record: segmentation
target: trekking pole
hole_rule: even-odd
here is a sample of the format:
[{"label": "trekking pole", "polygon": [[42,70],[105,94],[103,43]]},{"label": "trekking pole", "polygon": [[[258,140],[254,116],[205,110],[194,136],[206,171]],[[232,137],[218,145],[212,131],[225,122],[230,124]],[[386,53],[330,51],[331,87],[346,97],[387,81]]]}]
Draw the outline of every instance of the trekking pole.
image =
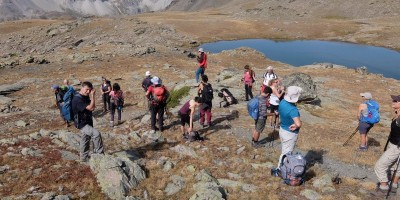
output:
[{"label": "trekking pole", "polygon": [[394,171],[393,172],[390,184],[389,185],[389,189],[386,195],[385,199],[388,199],[390,193],[392,188],[393,182],[397,172],[400,162],[400,155],[399,155],[397,160],[396,163],[396,167]]},{"label": "trekking pole", "polygon": [[357,126],[355,130],[350,136],[347,140],[343,145],[344,146],[348,144],[348,143],[351,139],[356,133],[357,132],[359,127]]}]

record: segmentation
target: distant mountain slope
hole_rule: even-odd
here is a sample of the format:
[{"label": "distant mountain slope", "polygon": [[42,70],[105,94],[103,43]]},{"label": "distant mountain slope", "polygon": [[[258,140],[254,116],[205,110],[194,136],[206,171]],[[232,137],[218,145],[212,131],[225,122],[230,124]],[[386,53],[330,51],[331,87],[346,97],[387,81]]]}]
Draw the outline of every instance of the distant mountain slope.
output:
[{"label": "distant mountain slope", "polygon": [[42,18],[55,17],[64,15],[77,16],[91,15],[102,16],[108,16],[136,14],[143,12],[163,10],[170,4],[172,0],[0,0],[0,21],[27,18]]}]

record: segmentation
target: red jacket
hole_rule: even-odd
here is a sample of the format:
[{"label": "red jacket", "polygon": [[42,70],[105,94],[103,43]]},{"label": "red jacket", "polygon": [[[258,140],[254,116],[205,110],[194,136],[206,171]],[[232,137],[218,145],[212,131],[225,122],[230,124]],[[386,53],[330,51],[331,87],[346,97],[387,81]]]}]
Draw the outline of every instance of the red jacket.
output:
[{"label": "red jacket", "polygon": [[207,68],[207,55],[204,53],[203,53],[199,56],[197,56],[198,66],[201,67]]}]

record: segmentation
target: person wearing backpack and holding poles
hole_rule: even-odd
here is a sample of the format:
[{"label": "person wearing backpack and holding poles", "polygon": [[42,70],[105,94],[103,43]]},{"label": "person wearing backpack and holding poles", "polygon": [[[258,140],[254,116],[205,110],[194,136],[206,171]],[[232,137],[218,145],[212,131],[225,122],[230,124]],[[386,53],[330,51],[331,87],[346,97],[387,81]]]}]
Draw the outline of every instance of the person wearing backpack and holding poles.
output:
[{"label": "person wearing backpack and holding poles", "polygon": [[[360,135],[360,145],[358,149],[360,151],[367,151],[368,149],[368,137],[367,135],[370,130],[374,125],[375,123],[379,122],[379,115],[379,106],[376,102],[372,100],[372,96],[370,92],[367,92],[363,93],[359,93],[363,100],[363,103],[360,104],[358,109],[357,118],[359,121],[358,128]],[[376,110],[377,114],[373,114]]]},{"label": "person wearing backpack and holding poles", "polygon": [[[398,187],[400,173],[399,169],[400,149],[399,144],[400,146],[400,95],[391,95],[392,101],[392,107],[394,111],[394,116],[391,123],[391,128],[387,143],[386,144],[383,155],[379,158],[375,165],[374,170],[379,182],[376,191],[372,195],[381,197],[385,195],[388,196],[391,191],[396,192]],[[392,172],[391,173],[391,180],[389,180],[388,171]],[[396,169],[394,171],[390,170],[392,167]]]},{"label": "person wearing backpack and holding poles", "polygon": [[284,99],[280,103],[278,110],[280,114],[281,124],[279,131],[279,135],[282,145],[282,149],[278,164],[278,170],[283,158],[286,154],[291,154],[293,151],[298,138],[298,134],[301,126],[300,114],[298,109],[295,104],[298,102],[300,95],[302,91],[302,88],[295,86],[289,86],[285,94]]},{"label": "person wearing backpack and holding poles", "polygon": [[252,147],[256,148],[263,147],[264,145],[259,143],[259,139],[260,135],[263,131],[266,125],[267,115],[267,103],[272,92],[272,89],[269,87],[265,87],[263,91],[262,90],[262,94],[257,97],[258,101],[258,115],[257,119],[252,118],[255,120],[255,129],[253,130],[252,137]]},{"label": "person wearing backpack and holding poles", "polygon": [[123,92],[120,88],[119,84],[118,83],[114,83],[112,89],[111,93],[110,91],[111,103],[111,113],[110,127],[113,127],[114,125],[114,120],[115,110],[117,110],[118,116],[118,121],[117,125],[121,124],[122,108],[123,108],[124,100]]},{"label": "person wearing backpack and holding poles", "polygon": [[[202,103],[202,101],[200,97],[196,96],[195,98],[186,102],[180,109],[178,113],[181,119],[181,130],[183,134],[183,136],[192,132],[193,130],[193,126],[194,116],[196,111],[196,107],[200,107]],[[189,126],[186,131],[185,133],[185,124],[188,124]]]},{"label": "person wearing backpack and holding poles", "polygon": [[93,152],[99,154],[104,154],[104,150],[102,138],[100,132],[93,127],[93,115],[92,113],[95,109],[95,90],[91,82],[83,82],[80,90],[78,94],[74,95],[72,102],[72,108],[74,123],[76,128],[80,129],[81,134],[80,147],[80,162],[87,162],[89,158],[89,154],[90,144],[92,140],[94,145]]},{"label": "person wearing backpack and holding poles", "polygon": [[255,75],[254,71],[250,69],[249,65],[245,65],[244,68],[245,70],[243,76],[241,80],[244,84],[245,88],[245,97],[246,101],[249,101],[249,96],[251,100],[253,98],[252,87],[252,86],[255,81]]},{"label": "person wearing backpack and holding poles", "polygon": [[[202,101],[202,107],[200,110],[200,124],[203,128],[207,126],[208,125],[209,126],[213,125],[211,124],[212,112],[211,114],[213,95],[213,89],[210,83],[208,83],[208,79],[207,75],[203,75],[202,77],[202,81],[199,85],[198,94],[200,94]],[[207,114],[207,124],[205,124],[205,117]]]},{"label": "person wearing backpack and holding poles", "polygon": [[164,114],[166,105],[167,98],[168,100],[169,93],[165,86],[160,83],[160,79],[156,76],[155,76],[151,79],[152,85],[148,89],[145,95],[147,97],[151,99],[150,107],[151,117],[151,126],[152,130],[156,131],[157,129],[156,124],[157,118],[157,114],[158,116],[158,130],[163,131],[164,118]]},{"label": "person wearing backpack and holding poles", "polygon": [[205,53],[203,48],[199,48],[198,53],[198,55],[196,57],[198,63],[198,67],[195,73],[196,81],[197,84],[199,81],[200,75],[203,76],[207,67],[207,57],[206,53]]},{"label": "person wearing backpack and holding poles", "polygon": [[111,87],[110,83],[106,78],[102,77],[102,80],[103,82],[101,86],[101,90],[102,98],[104,106],[103,112],[105,113],[106,112],[109,110],[110,110],[111,105],[110,104],[110,97],[109,93],[111,92]]}]

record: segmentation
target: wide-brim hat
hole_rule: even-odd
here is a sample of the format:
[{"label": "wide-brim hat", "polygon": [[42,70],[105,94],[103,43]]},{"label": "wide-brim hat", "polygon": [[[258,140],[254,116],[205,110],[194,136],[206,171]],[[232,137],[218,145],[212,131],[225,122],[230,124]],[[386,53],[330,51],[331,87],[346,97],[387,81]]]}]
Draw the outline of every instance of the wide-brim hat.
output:
[{"label": "wide-brim hat", "polygon": [[296,103],[298,101],[302,91],[302,88],[301,88],[297,86],[289,86],[287,89],[286,93],[284,97],[285,100],[291,103]]},{"label": "wide-brim hat", "polygon": [[151,75],[150,71],[146,71],[145,74],[145,76],[151,76]]}]

